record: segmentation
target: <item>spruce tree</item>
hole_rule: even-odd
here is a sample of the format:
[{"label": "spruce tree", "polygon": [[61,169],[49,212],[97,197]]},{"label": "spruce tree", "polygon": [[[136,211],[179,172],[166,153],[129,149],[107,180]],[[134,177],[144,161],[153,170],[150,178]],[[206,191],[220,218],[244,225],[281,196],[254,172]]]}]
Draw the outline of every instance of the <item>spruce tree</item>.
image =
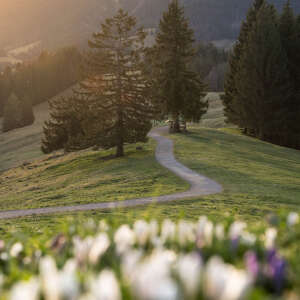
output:
[{"label": "spruce tree", "polygon": [[100,32],[94,34],[92,39],[89,43],[90,51],[85,60],[85,67],[84,78],[74,96],[67,100],[63,100],[60,104],[54,103],[51,108],[51,120],[46,123],[44,130],[45,135],[42,148],[45,153],[62,147],[72,150],[97,145],[103,148],[117,147],[116,157],[124,156],[124,143],[147,142],[147,135],[152,126],[151,122],[154,112],[150,90],[151,82],[146,75],[143,62],[145,32],[136,28],[136,20],[121,9],[115,16],[106,20],[102,25]]},{"label": "spruce tree", "polygon": [[243,127],[247,131],[244,120],[242,119],[240,111],[241,109],[237,98],[236,83],[236,79],[239,75],[239,64],[245,48],[248,41],[248,36],[252,29],[252,27],[256,20],[257,15],[261,7],[265,4],[265,0],[255,0],[249,10],[246,19],[242,24],[239,36],[237,41],[233,49],[229,58],[229,70],[226,76],[224,88],[224,94],[222,97],[222,99],[225,109],[224,109],[227,122]]},{"label": "spruce tree", "polygon": [[280,17],[279,27],[281,38],[282,43],[287,55],[289,72],[290,72],[290,77],[292,88],[291,102],[288,105],[287,129],[285,135],[285,145],[293,147],[300,147],[300,125],[299,121],[300,115],[300,73],[299,69],[300,65],[300,32],[298,27],[297,20],[291,7],[290,1],[287,2]]},{"label": "spruce tree", "polygon": [[17,96],[13,93],[12,93],[6,102],[4,109],[3,118],[2,131],[5,132],[21,127],[22,121],[22,110],[21,103]]},{"label": "spruce tree", "polygon": [[84,129],[85,123],[91,120],[91,114],[92,112],[89,108],[88,98],[80,97],[73,95],[70,97],[58,97],[49,102],[50,120],[45,122],[44,129],[44,137],[42,141],[42,151],[45,153],[50,153],[57,150],[64,149],[65,151],[69,151],[83,149],[93,145],[92,141],[90,141]]},{"label": "spruce tree", "polygon": [[197,75],[192,71],[191,64],[195,54],[194,47],[194,34],[192,30],[189,26],[188,20],[184,17],[184,8],[179,5],[178,0],[172,0],[168,7],[168,11],[164,13],[159,25],[159,30],[156,39],[156,44],[153,52],[155,56],[154,62],[155,62],[154,68],[156,71],[157,96],[161,110],[167,115],[171,115],[173,122],[173,128],[170,129],[175,132],[180,132],[180,118],[186,121],[192,120],[198,122],[207,109],[207,103],[203,101],[204,93],[204,85]]},{"label": "spruce tree", "polygon": [[243,122],[241,125],[249,129],[258,137],[263,140],[272,141],[279,141],[287,130],[286,125],[287,111],[291,96],[291,85],[288,67],[287,56],[281,42],[280,34],[278,30],[276,10],[272,5],[264,4],[259,11],[255,22],[252,26],[251,32],[249,32],[247,41],[244,46],[243,53],[238,66],[239,70],[238,75],[235,80],[236,92],[236,99],[238,99],[240,117]]}]

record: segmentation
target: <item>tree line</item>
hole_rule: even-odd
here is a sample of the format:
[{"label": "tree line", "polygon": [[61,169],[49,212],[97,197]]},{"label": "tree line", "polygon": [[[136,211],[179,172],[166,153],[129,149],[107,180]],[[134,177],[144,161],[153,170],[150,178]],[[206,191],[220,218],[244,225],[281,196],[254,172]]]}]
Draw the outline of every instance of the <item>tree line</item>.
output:
[{"label": "tree line", "polygon": [[225,85],[225,93],[223,97],[225,112],[228,122],[232,123],[243,129],[243,133],[277,144],[300,149],[300,125],[299,121],[300,113],[300,16],[295,16],[288,0],[281,14],[273,6],[264,0],[255,0],[248,13],[246,20],[243,22],[238,40],[230,56],[229,62],[230,66]]},{"label": "tree line", "polygon": [[206,111],[208,105],[204,98],[206,88],[198,73],[194,71],[191,64],[196,55],[194,35],[184,14],[184,9],[176,0],[172,0],[169,5],[160,22],[155,44],[152,48],[146,48],[144,44],[146,34],[144,30],[137,28],[137,19],[121,9],[114,17],[106,19],[98,32],[93,34],[92,38],[89,42],[89,52],[84,58],[84,66],[83,79],[72,97],[56,99],[50,103],[50,111],[51,117],[44,127],[44,137],[42,143],[42,149],[46,154],[59,149],[70,151],[87,148],[95,145],[104,148],[116,148],[116,157],[124,156],[124,145],[132,143],[147,141],[147,135],[151,128],[153,120],[171,118],[170,127],[171,132],[178,132],[182,130],[181,124],[191,121],[198,122]]},{"label": "tree line", "polygon": [[13,68],[6,68],[0,75],[0,116],[3,116],[3,131],[8,131],[12,129],[21,127],[32,124],[34,119],[32,106],[43,102],[63,91],[77,82],[80,78],[81,53],[74,47],[67,47],[52,53],[45,51],[42,52],[38,59],[26,64],[19,64]]}]

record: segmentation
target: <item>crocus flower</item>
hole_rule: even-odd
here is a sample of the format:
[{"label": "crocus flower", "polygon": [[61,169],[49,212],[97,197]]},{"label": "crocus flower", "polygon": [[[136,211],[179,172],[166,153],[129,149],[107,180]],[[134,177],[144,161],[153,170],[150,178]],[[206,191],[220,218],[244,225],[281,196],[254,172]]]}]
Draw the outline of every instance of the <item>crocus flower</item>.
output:
[{"label": "crocus flower", "polygon": [[132,288],[135,298],[147,300],[174,300],[178,298],[178,288],[175,282],[171,277],[171,265],[175,262],[176,258],[176,254],[174,252],[165,250],[155,250],[153,254],[140,264],[136,268],[132,282]]},{"label": "crocus flower", "polygon": [[259,264],[256,253],[252,251],[248,251],[245,255],[245,260],[247,271],[252,275],[254,280],[257,278],[259,271]]},{"label": "crocus flower", "polygon": [[101,300],[120,300],[121,298],[121,293],[118,281],[114,273],[110,270],[103,270],[98,277],[92,284],[91,291],[91,295],[94,297],[90,299]]},{"label": "crocus flower", "polygon": [[253,246],[256,242],[256,237],[255,235],[248,232],[243,232],[245,233],[242,233],[240,240],[242,244],[246,245],[247,246]]},{"label": "crocus flower", "polygon": [[19,242],[16,243],[11,247],[10,252],[10,256],[15,257],[17,257],[23,250],[23,245]]},{"label": "crocus flower", "polygon": [[176,231],[176,225],[171,221],[167,219],[163,221],[161,229],[161,239],[163,243],[166,243],[168,241],[172,241],[175,239]]},{"label": "crocus flower", "polygon": [[205,276],[204,292],[207,298],[217,300],[236,300],[245,298],[252,284],[252,279],[250,275],[245,271],[236,269],[233,265],[225,264],[221,258],[215,256],[210,259],[206,267]]},{"label": "crocus flower", "polygon": [[277,235],[277,230],[274,228],[268,228],[265,233],[264,240],[265,238],[265,245],[266,249],[271,250],[275,247],[275,243]]},{"label": "crocus flower", "polygon": [[32,278],[27,282],[23,281],[19,283],[16,284],[12,289],[10,295],[10,300],[38,300],[39,298],[40,292],[40,288],[38,280],[36,278]]},{"label": "crocus flower", "polygon": [[292,227],[293,226],[297,224],[298,222],[299,224],[299,215],[297,213],[293,212],[289,214],[287,218],[287,222],[288,226]]},{"label": "crocus flower", "polygon": [[138,264],[142,258],[143,254],[144,253],[140,250],[133,250],[126,252],[122,257],[122,262],[121,267],[123,276],[125,279],[126,280],[130,282],[138,265]]},{"label": "crocus flower", "polygon": [[202,270],[202,265],[203,265],[201,257],[196,253],[193,253],[179,257],[176,268],[179,278],[183,284],[186,293],[189,298],[192,298],[196,296],[198,291],[199,291],[200,286],[200,282]]},{"label": "crocus flower", "polygon": [[142,220],[139,220],[134,223],[133,229],[136,236],[137,243],[141,246],[144,246],[147,242],[149,238],[150,234],[150,229],[148,223]]},{"label": "crocus flower", "polygon": [[110,241],[108,235],[105,233],[100,233],[94,240],[89,251],[88,258],[89,258],[89,262],[93,264],[97,263],[97,262],[102,255],[106,252],[110,245]]},{"label": "crocus flower", "polygon": [[217,239],[221,241],[224,240],[225,236],[225,234],[224,225],[222,224],[217,224],[215,227],[215,235]]},{"label": "crocus flower", "polygon": [[59,280],[60,280],[56,266],[56,264],[53,258],[49,256],[48,256],[41,259],[39,267],[40,271],[41,281],[43,293],[46,300],[59,300],[60,296],[59,291]]},{"label": "crocus flower", "polygon": [[84,263],[87,259],[92,245],[94,242],[94,240],[91,236],[87,237],[83,240],[82,239],[78,237],[74,237],[73,239],[74,249],[74,255],[79,265]]},{"label": "crocus flower", "polygon": [[275,291],[278,293],[282,290],[286,276],[286,263],[284,259],[279,256],[278,252],[274,249],[267,251],[267,276],[270,277],[273,282]]},{"label": "crocus flower", "polygon": [[233,223],[232,223],[229,229],[229,238],[232,240],[239,239],[243,233],[246,227],[247,227],[246,223],[238,221],[237,221]]},{"label": "crocus flower", "polygon": [[134,233],[130,228],[128,225],[122,225],[116,232],[114,236],[114,240],[116,247],[117,252],[118,254],[122,254],[132,247],[134,244],[136,240],[136,237]]},{"label": "crocus flower", "polygon": [[178,240],[180,245],[183,246],[189,243],[194,243],[196,239],[195,231],[195,227],[193,223],[181,220],[178,224]]},{"label": "crocus flower", "polygon": [[207,220],[207,218],[205,217],[200,217],[199,221],[198,221],[196,233],[197,239],[197,244],[198,248],[201,248],[205,246],[209,246],[212,244],[214,227],[212,222]]}]

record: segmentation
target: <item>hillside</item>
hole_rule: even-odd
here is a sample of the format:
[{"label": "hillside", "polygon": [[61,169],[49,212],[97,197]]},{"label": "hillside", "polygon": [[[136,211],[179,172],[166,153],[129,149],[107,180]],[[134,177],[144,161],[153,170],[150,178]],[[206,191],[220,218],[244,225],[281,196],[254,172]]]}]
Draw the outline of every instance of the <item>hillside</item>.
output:
[{"label": "hillside", "polygon": [[[43,154],[40,149],[42,134],[43,123],[49,118],[48,105],[47,103],[43,103],[34,107],[35,121],[33,125],[18,129],[13,130],[6,133],[1,133],[1,126],[2,120],[0,117],[0,173],[6,170],[20,165],[43,156]],[[210,93],[208,97],[211,104],[208,113],[203,119],[202,126],[214,128],[223,127],[225,125],[224,121],[222,104],[217,93]],[[70,88],[56,97],[69,96],[72,92],[72,88]]]},{"label": "hillside", "polygon": [[[0,9],[0,18],[1,22],[0,33],[0,48],[8,50],[30,44],[38,41],[42,42],[43,47],[49,48],[72,44],[77,44],[90,37],[91,32],[96,30],[103,19],[108,16],[119,7],[122,7],[136,15],[141,22],[148,27],[156,27],[162,12],[167,8],[168,0],[122,0],[118,1],[104,0],[66,0],[62,1],[58,0],[47,1],[41,0],[11,0],[5,2],[4,9]],[[212,0],[182,0],[186,8],[186,12],[196,33],[197,38],[203,40],[230,40],[235,39],[238,33],[240,24],[252,0],[230,0],[226,1]],[[297,12],[300,13],[300,2],[297,0],[292,0],[291,2]],[[277,7],[281,7],[286,0],[271,0]],[[27,12],[20,15],[20,11]],[[35,26],[38,22],[39,26]]]},{"label": "hillside", "polygon": [[[43,123],[49,118],[48,103],[46,102],[41,104],[34,107],[35,121],[33,125],[22,128],[16,129],[2,134],[1,128],[2,118],[0,118],[0,173],[7,169],[21,165],[23,163],[42,156],[43,154],[40,149],[41,143]],[[72,88],[60,94],[56,97],[66,96],[72,93]]]},{"label": "hillside", "polygon": [[[192,126],[191,133],[185,136],[174,135],[176,157],[193,170],[214,179],[224,186],[223,194],[202,197],[191,201],[186,200],[170,204],[162,204],[145,211],[141,208],[119,210],[109,215],[112,217],[121,213],[124,221],[144,211],[146,215],[175,217],[181,214],[191,219],[204,212],[215,216],[226,213],[234,213],[250,220],[256,220],[273,211],[299,210],[300,180],[300,152],[266,143],[242,135],[234,128],[222,128],[225,126],[221,102],[217,94],[209,93],[210,109],[200,125]],[[129,199],[147,195],[160,195],[185,190],[187,185],[157,164],[154,157],[154,140],[144,146],[142,151],[136,151],[135,146],[128,146],[127,151],[128,155],[123,159],[110,159],[111,151],[98,151],[88,150],[63,156],[61,152],[48,156],[43,156],[39,149],[39,143],[42,131],[41,122],[45,116],[45,108],[39,107],[38,121],[34,126],[23,129],[26,134],[21,139],[19,130],[0,136],[1,166],[11,167],[25,160],[33,159],[32,163],[5,172],[0,175],[1,186],[0,193],[0,209],[15,209],[100,202]],[[46,222],[48,217],[38,217]],[[103,212],[97,212],[96,215],[103,216]]]}]

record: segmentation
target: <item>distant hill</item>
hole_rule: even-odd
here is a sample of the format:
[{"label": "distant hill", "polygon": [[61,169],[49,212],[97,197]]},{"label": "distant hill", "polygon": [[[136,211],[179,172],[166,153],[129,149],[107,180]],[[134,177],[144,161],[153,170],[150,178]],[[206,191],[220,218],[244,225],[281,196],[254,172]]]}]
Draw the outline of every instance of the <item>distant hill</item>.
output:
[{"label": "distant hill", "polygon": [[[167,7],[169,0],[53,0],[49,1],[41,0],[10,0],[1,4],[0,17],[0,49],[9,50],[36,42],[41,41],[44,47],[48,48],[80,43],[90,36],[91,32],[96,31],[103,19],[120,7],[124,8],[137,16],[141,23],[148,27],[156,27],[162,13]],[[240,24],[253,0],[182,0],[186,8],[186,12],[196,33],[197,39],[213,41],[218,40],[235,39],[239,30]],[[300,0],[291,0],[292,4],[297,12],[300,13]],[[285,0],[271,0],[277,7],[281,7],[285,2]]]}]

